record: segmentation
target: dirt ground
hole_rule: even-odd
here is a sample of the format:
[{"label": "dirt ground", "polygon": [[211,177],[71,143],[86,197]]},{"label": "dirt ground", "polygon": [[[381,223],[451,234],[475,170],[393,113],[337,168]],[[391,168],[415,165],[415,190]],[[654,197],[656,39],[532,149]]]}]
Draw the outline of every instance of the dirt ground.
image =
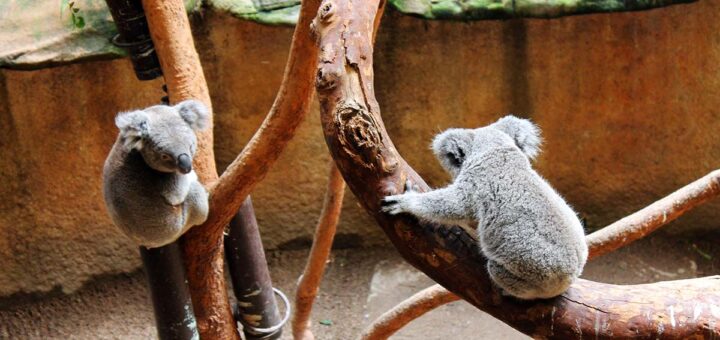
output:
[{"label": "dirt ground", "polygon": [[[74,294],[66,295],[58,292],[42,296],[17,296],[0,299],[0,339],[150,339],[155,337],[153,316],[142,270],[129,274],[98,278]],[[314,310],[312,327],[317,339],[354,339],[368,323],[388,308],[417,291],[431,284],[431,280],[402,261],[393,249],[374,248],[370,249],[343,249],[334,251]],[[717,235],[678,240],[666,237],[652,237],[594,261],[587,266],[584,277],[593,280],[622,284],[628,284],[679,279],[720,274],[720,251]],[[487,338],[522,339],[526,337],[461,301],[440,308],[420,318],[395,335],[392,339],[464,339]],[[275,285],[292,296],[299,273],[303,267],[307,250],[269,252],[268,259]],[[291,339],[288,326],[282,339]]]}]

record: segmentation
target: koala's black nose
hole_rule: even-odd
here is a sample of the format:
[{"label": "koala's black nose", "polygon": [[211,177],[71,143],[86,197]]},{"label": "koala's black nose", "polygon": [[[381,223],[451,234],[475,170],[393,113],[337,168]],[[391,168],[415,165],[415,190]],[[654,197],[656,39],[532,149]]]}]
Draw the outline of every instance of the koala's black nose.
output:
[{"label": "koala's black nose", "polygon": [[178,158],[178,167],[183,174],[185,174],[189,173],[192,169],[192,161],[190,157],[186,154],[181,154]]}]

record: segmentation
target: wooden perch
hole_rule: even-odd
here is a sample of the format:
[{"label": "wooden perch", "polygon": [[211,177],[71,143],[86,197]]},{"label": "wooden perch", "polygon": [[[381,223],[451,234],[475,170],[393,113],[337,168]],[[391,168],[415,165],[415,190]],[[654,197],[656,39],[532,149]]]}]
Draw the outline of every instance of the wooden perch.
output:
[{"label": "wooden perch", "polygon": [[[218,180],[212,153],[212,129],[199,136],[199,150],[196,163],[199,175],[204,184],[210,187],[210,211],[208,219],[203,225],[193,227],[183,238],[183,249],[189,284],[201,339],[238,339],[238,334],[229,304],[223,272],[223,231],[252,189],[267,173],[270,167],[279,156],[308,112],[313,94],[314,65],[317,61],[317,51],[309,26],[317,10],[319,2],[315,0],[305,0],[302,4],[299,22],[294,33],[289,58],[286,66],[282,84],[269,114],[249,143]],[[190,98],[197,98],[210,105],[209,97],[192,39],[184,10],[180,11],[182,1],[145,0],[144,6],[149,21],[160,20],[168,25],[150,25],[163,69],[168,66],[177,73],[175,81],[172,75],[166,74],[172,102]],[[168,31],[156,33],[152,28],[169,27]],[[160,50],[170,45],[169,54]],[[188,53],[174,55],[175,50]]]},{"label": "wooden perch", "polygon": [[316,228],[313,244],[308,257],[308,261],[298,284],[295,302],[295,307],[292,325],[293,339],[298,340],[310,340],[315,339],[309,327],[310,317],[314,300],[316,298],[325,268],[331,249],[341,211],[345,188],[345,183],[340,173],[332,161],[330,165],[329,179],[321,215]]},{"label": "wooden perch", "polygon": [[376,340],[388,338],[409,323],[430,311],[445,304],[459,300],[461,298],[450,292],[440,285],[435,284],[420,291],[397,305],[377,318],[372,323],[363,333],[359,339]]},{"label": "wooden perch", "polygon": [[717,310],[720,303],[720,276],[697,279],[630,286],[619,286],[580,280],[561,296],[553,299],[526,302],[502,296],[492,284],[486,272],[486,261],[477,250],[476,241],[461,228],[421,222],[409,216],[389,216],[380,212],[380,202],[383,197],[401,192],[407,179],[424,191],[428,189],[427,185],[398,154],[385,130],[373,91],[372,46],[373,27],[378,1],[324,0],[313,25],[319,34],[318,45],[321,49],[316,82],[324,134],[331,153],[348,185],[364,207],[376,220],[405,260],[460,297],[525,334],[539,338],[575,338],[589,335],[596,338],[659,337],[675,338],[720,336],[720,322]]},{"label": "wooden perch", "polygon": [[[201,65],[194,44],[188,19],[182,1],[142,0],[143,6],[148,22],[150,31],[158,56],[168,89],[170,103],[174,104],[187,99],[196,99],[201,101],[212,111],[211,101]],[[211,242],[221,242],[222,238],[213,239],[214,235],[197,233],[193,236],[185,235],[182,240],[187,276],[199,333],[204,338],[240,339],[230,307],[223,272],[223,260],[221,248],[215,253],[210,252],[201,254],[194,252],[196,243]],[[198,134],[198,150],[194,160],[194,167],[202,183],[206,186],[211,186],[218,180],[213,150],[213,132],[212,115],[210,115],[210,123],[206,129]]]},{"label": "wooden perch", "polygon": [[[720,195],[720,170],[716,170],[691,183],[643,209],[587,236],[589,248],[589,260],[625,246],[645,236],[670,222],[686,212],[716,196]],[[385,339],[413,320],[440,306],[461,299],[439,285],[434,285],[417,293],[378,317],[364,332],[362,339]]]},{"label": "wooden perch", "polygon": [[647,235],[662,226],[674,220],[686,212],[720,194],[720,170],[716,170],[635,213],[591,234],[587,238],[590,249],[589,255],[591,258],[603,255],[635,241]]}]

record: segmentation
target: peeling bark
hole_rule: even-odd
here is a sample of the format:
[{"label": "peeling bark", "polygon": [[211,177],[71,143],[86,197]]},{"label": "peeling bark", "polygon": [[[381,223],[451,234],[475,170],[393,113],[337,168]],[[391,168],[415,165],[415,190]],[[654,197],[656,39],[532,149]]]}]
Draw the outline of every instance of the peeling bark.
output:
[{"label": "peeling bark", "polygon": [[409,216],[390,216],[380,212],[380,202],[383,197],[401,192],[407,179],[424,191],[429,187],[398,154],[385,130],[373,91],[372,44],[378,1],[324,0],[313,26],[319,34],[318,44],[321,50],[316,82],[317,90],[321,105],[321,119],[326,141],[333,157],[348,185],[364,207],[376,220],[405,260],[446,288],[482,310],[522,332],[538,338],[566,338],[590,335],[597,338],[658,337],[678,338],[720,336],[717,310],[720,305],[720,276],[699,279],[630,286],[619,286],[579,280],[562,296],[549,300],[523,301],[503,296],[492,284],[486,272],[486,261],[477,249],[477,242],[460,227],[421,222]]},{"label": "peeling bark", "polygon": [[[691,183],[643,209],[587,236],[589,248],[589,260],[625,246],[647,235],[677,218],[686,212],[716,196],[720,195],[720,170],[716,170]],[[393,334],[411,321],[440,306],[460,299],[461,298],[438,285],[434,285],[415,294],[379,317],[369,325],[362,339],[384,339]]]}]

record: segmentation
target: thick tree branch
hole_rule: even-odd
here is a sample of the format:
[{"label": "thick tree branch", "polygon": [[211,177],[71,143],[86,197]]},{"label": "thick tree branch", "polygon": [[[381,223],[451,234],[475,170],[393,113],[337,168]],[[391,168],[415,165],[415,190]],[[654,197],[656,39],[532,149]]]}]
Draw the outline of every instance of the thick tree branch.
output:
[{"label": "thick tree branch", "polygon": [[720,303],[720,277],[630,286],[618,286],[579,280],[562,297],[528,302],[502,296],[491,282],[486,272],[486,261],[477,250],[476,241],[460,227],[439,225],[421,222],[409,216],[394,217],[379,212],[381,198],[400,192],[408,179],[422,190],[428,190],[427,185],[398,154],[384,128],[373,90],[372,39],[378,1],[324,0],[314,22],[320,35],[319,44],[321,51],[316,84],[321,105],[321,118],[327,144],[348,185],[366,209],[376,220],[405,260],[451,291],[477,307],[522,332],[540,338],[567,338],[590,334],[598,338],[720,336],[720,326],[710,309]]},{"label": "thick tree branch", "polygon": [[[240,207],[252,189],[267,173],[272,164],[276,161],[308,112],[314,91],[313,85],[314,67],[317,60],[317,52],[309,25],[318,8],[319,3],[315,0],[305,0],[302,4],[299,21],[294,33],[291,48],[282,83],[270,112],[261,126],[242,152],[227,169],[210,191],[210,211],[208,219],[203,225],[194,227],[183,237],[184,256],[196,314],[201,337],[208,339],[229,339],[237,337],[237,331],[230,335],[231,329],[227,324],[233,321],[227,298],[223,272],[222,236],[225,227]],[[186,65],[181,62],[174,65]]]},{"label": "thick tree branch", "polygon": [[[643,209],[587,236],[589,248],[589,260],[625,246],[647,235],[670,222],[686,212],[716,196],[720,195],[720,170],[716,170],[691,183]],[[380,316],[368,327],[362,339],[385,339],[413,320],[440,306],[460,299],[461,298],[438,285],[434,285],[417,293]]]},{"label": "thick tree branch", "polygon": [[293,339],[298,340],[311,340],[315,338],[309,328],[310,317],[314,300],[316,298],[325,268],[331,249],[341,211],[345,188],[345,183],[335,164],[331,162],[330,166],[329,179],[321,215],[317,225],[312,246],[305,269],[299,281],[295,301],[295,309],[292,323]]},{"label": "thick tree branch", "polygon": [[[160,0],[143,0],[143,7],[148,21],[151,34],[165,78],[171,103],[177,103],[187,99],[197,99],[206,104],[208,108],[212,108],[207,86],[194,43],[188,19],[185,13],[184,5],[181,0],[164,1]],[[201,267],[188,260],[187,245],[205,235],[199,235],[189,241],[187,236],[183,236],[185,259],[190,290],[199,333],[204,338],[239,339],[236,325],[230,309],[223,273],[222,247],[214,254],[204,255],[205,260]],[[198,135],[198,151],[195,157],[194,166],[201,181],[207,186],[211,186],[218,179],[213,150],[212,114],[209,127]]]}]

